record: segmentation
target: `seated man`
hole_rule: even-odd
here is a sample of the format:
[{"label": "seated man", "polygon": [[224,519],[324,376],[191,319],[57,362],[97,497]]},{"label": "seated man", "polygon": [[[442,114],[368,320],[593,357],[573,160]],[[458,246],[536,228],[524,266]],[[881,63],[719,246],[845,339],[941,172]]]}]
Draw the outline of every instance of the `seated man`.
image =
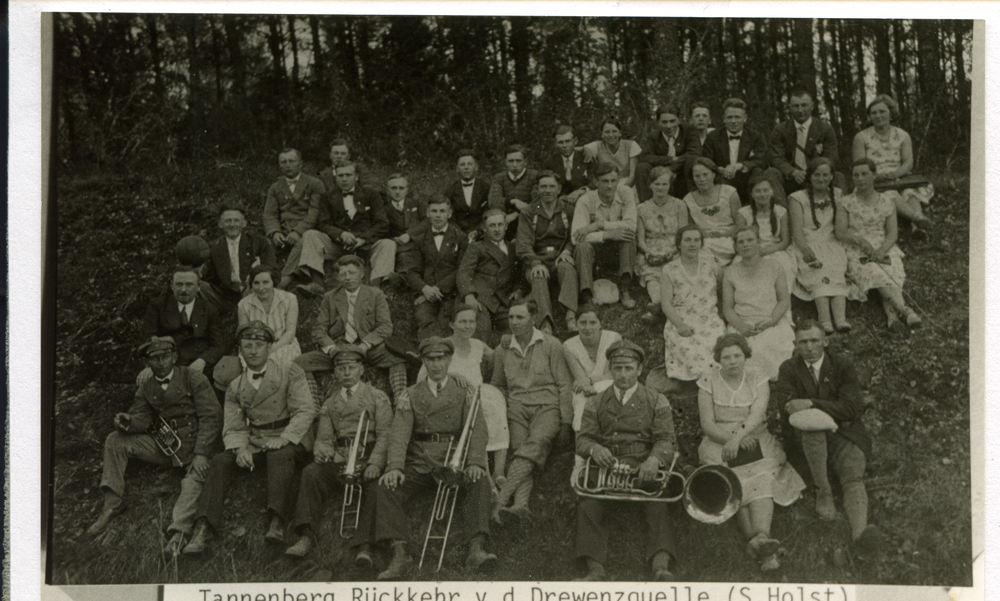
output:
[{"label": "seated man", "polygon": [[334,368],[333,355],[336,350],[345,345],[353,345],[364,351],[367,364],[389,369],[390,385],[397,403],[405,392],[407,383],[405,359],[392,354],[383,343],[392,334],[393,328],[387,300],[383,292],[375,287],[362,285],[364,274],[364,264],[358,256],[346,255],[337,260],[339,286],[323,295],[312,333],[313,342],[320,349],[305,353],[296,358],[295,362],[305,370],[309,384],[317,399],[322,398],[313,376],[315,372],[332,372]]},{"label": "seated man", "polygon": [[[791,118],[777,125],[772,131],[769,138],[770,152],[770,165],[782,174],[782,181],[786,195],[802,189],[807,185],[806,172],[808,165],[814,158],[821,156],[830,159],[835,166],[838,161],[838,143],[835,131],[830,124],[812,116],[814,104],[811,96],[807,91],[801,90],[791,93],[788,109]],[[835,185],[846,193],[845,184],[842,177],[835,174]]]},{"label": "seated man", "polygon": [[707,136],[702,149],[702,156],[709,158],[719,167],[720,179],[716,182],[732,186],[736,189],[744,206],[751,203],[749,183],[759,173],[771,182],[774,193],[774,202],[787,208],[787,201],[781,184],[782,178],[780,172],[768,166],[769,151],[764,135],[745,126],[747,119],[746,103],[742,99],[730,98],[723,103],[725,128],[710,132]]},{"label": "seated man", "polygon": [[286,148],[278,154],[279,165],[282,175],[268,188],[262,217],[265,234],[279,253],[288,253],[281,280],[278,287],[284,289],[291,283],[291,274],[298,265],[302,249],[302,237],[306,231],[315,227],[320,199],[325,190],[324,185],[318,178],[302,173],[302,157],[298,149]]},{"label": "seated man", "polygon": [[[827,468],[832,467],[840,482],[843,494],[843,507],[849,523],[853,542],[859,551],[865,554],[879,551],[884,537],[876,526],[868,523],[868,501],[864,480],[866,458],[871,454],[872,444],[862,422],[863,409],[860,385],[853,365],[849,360],[826,350],[827,340],[821,325],[815,320],[805,319],[795,326],[795,346],[798,353],[780,365],[774,396],[777,406],[782,408],[787,458],[801,475],[811,474],[816,490],[816,512],[823,519],[835,519],[837,515]],[[802,425],[802,430],[792,426],[795,414],[807,410],[821,413],[836,424],[836,430],[818,429],[813,425]]]},{"label": "seated man", "polygon": [[605,249],[601,257],[617,257],[622,306],[628,309],[636,308],[636,303],[630,295],[629,288],[633,278],[636,255],[637,205],[634,194],[630,188],[618,186],[619,175],[614,165],[602,162],[596,169],[597,190],[589,191],[578,200],[575,208],[572,230],[572,239],[575,244],[574,257],[580,281],[580,300],[584,305],[593,298],[594,267],[598,257],[595,246]]},{"label": "seated man", "polygon": [[485,238],[469,245],[461,260],[456,278],[459,296],[463,298],[466,305],[478,307],[476,337],[491,346],[495,343],[496,336],[507,331],[507,307],[519,291],[516,269],[515,249],[504,241],[506,226],[504,214],[499,209],[490,209],[484,215]]},{"label": "seated man", "polygon": [[[670,103],[657,108],[655,116],[656,128],[645,136],[639,143],[642,149],[636,169],[636,182],[637,202],[641,203],[653,197],[650,185],[650,171],[657,166],[669,166],[674,173],[682,173],[686,162],[686,152],[691,133],[686,125],[680,122],[681,110],[674,104]],[[674,179],[670,194],[681,199],[687,194],[687,178],[680,177]]]},{"label": "seated man", "polygon": [[327,398],[319,412],[317,433],[313,448],[314,461],[303,469],[293,525],[298,539],[284,554],[294,557],[303,557],[313,548],[315,534],[332,491],[342,479],[363,413],[367,413],[365,445],[359,447],[359,455],[356,459],[358,486],[362,481],[372,481],[381,475],[386,462],[387,436],[393,416],[392,407],[385,393],[362,381],[364,353],[359,349],[345,345],[336,349],[332,355],[336,385]]},{"label": "seated man", "polygon": [[[121,509],[125,485],[124,476],[130,458],[159,465],[186,466],[186,473],[181,482],[181,492],[174,505],[172,521],[167,530],[169,541],[163,552],[176,556],[184,545],[184,537],[191,534],[198,500],[209,465],[209,457],[218,450],[223,420],[222,410],[206,377],[199,371],[175,364],[179,356],[172,338],[153,336],[139,347],[139,354],[153,375],[137,389],[133,403],[128,412],[116,414],[114,421],[116,431],[109,434],[105,442],[101,486],[104,496],[103,506],[98,519],[86,532],[91,535],[105,531],[112,517]],[[155,434],[163,428],[164,421],[180,440],[179,448],[164,447],[156,442]]]},{"label": "seated man", "polygon": [[386,276],[395,283],[401,282],[401,278],[398,274],[412,264],[412,259],[415,249],[411,238],[418,233],[425,231],[427,227],[424,223],[426,217],[425,206],[413,198],[409,193],[408,179],[402,173],[394,173],[387,178],[388,202],[384,204],[389,226],[387,237],[393,240],[396,245],[395,264],[395,271]]},{"label": "seated man", "polygon": [[332,166],[324,169],[317,175],[324,185],[326,191],[329,192],[337,188],[335,170],[336,164],[341,161],[349,161],[355,164],[358,185],[375,191],[384,196],[381,184],[372,172],[361,161],[354,158],[346,138],[336,138],[331,142],[329,155]]},{"label": "seated man", "polygon": [[555,131],[554,136],[557,152],[552,155],[544,165],[545,169],[557,174],[561,188],[559,194],[560,200],[567,202],[570,207],[574,206],[577,199],[587,191],[589,181],[588,176],[588,166],[585,161],[583,149],[577,149],[578,140],[572,127],[567,125],[561,125]]},{"label": "seated man", "polygon": [[[529,499],[533,484],[533,472],[542,470],[550,450],[558,435],[562,446],[570,442],[573,417],[572,398],[572,379],[560,341],[536,328],[533,323],[538,308],[532,300],[512,304],[508,312],[512,335],[505,335],[495,351],[492,384],[503,393],[507,401],[507,416],[513,457],[507,472],[507,479],[502,485],[494,514],[495,519],[500,520],[500,512],[505,512],[518,519],[530,516]],[[513,496],[513,505],[506,506]]]},{"label": "seated man", "polygon": [[[450,340],[431,336],[421,341],[419,349],[428,377],[408,389],[409,401],[398,406],[389,433],[387,467],[377,486],[368,487],[364,500],[360,524],[350,545],[360,549],[356,564],[372,566],[368,548],[371,543],[387,541],[392,551],[392,560],[387,569],[378,575],[378,580],[402,579],[407,576],[414,562],[407,549],[408,517],[404,509],[411,497],[419,492],[430,492],[439,485],[431,470],[444,469],[449,442],[457,442],[470,413],[473,391],[447,374],[454,348]],[[460,519],[469,544],[466,566],[475,569],[487,569],[496,565],[497,556],[484,550],[484,544],[489,532],[490,485],[486,473],[487,467],[486,444],[488,436],[484,416],[481,410],[471,425],[470,440],[463,474],[459,479]]]},{"label": "seated man", "polygon": [[307,284],[297,287],[306,294],[323,295],[324,263],[325,259],[336,260],[344,254],[365,254],[371,266],[371,284],[377,288],[384,278],[394,271],[396,244],[391,240],[383,238],[388,235],[389,225],[381,196],[369,188],[355,186],[357,181],[355,163],[348,161],[340,161],[335,165],[336,187],[326,192],[320,201],[316,229],[305,232],[300,262],[293,274],[311,281]]},{"label": "seated man", "polygon": [[482,234],[483,213],[490,208],[490,196],[491,184],[488,180],[478,177],[478,164],[472,150],[464,149],[459,151],[457,159],[457,171],[459,178],[445,189],[444,193],[451,201],[453,212],[451,220],[465,232],[471,236],[475,231],[477,237]]},{"label": "seated man", "polygon": [[[646,355],[638,345],[626,340],[619,340],[605,351],[615,383],[602,393],[591,397],[586,403],[576,444],[577,454],[606,469],[621,461],[638,470],[639,485],[652,483],[659,470],[670,468],[677,447],[671,407],[664,396],[637,382]],[[609,532],[603,521],[605,509],[612,507],[609,501],[585,497],[580,500],[577,513],[576,555],[587,562],[587,574],[581,580],[591,581],[604,580]],[[676,556],[668,505],[664,503],[639,503],[646,516],[646,560],[650,563],[653,581],[674,581],[669,565]]]},{"label": "seated man", "polygon": [[234,312],[237,304],[242,297],[250,292],[248,277],[251,268],[261,264],[268,265],[276,265],[274,249],[267,239],[255,233],[246,231],[247,224],[244,208],[237,206],[223,208],[220,214],[219,225],[225,236],[211,248],[210,258],[202,267],[204,277],[201,287],[202,295],[222,313]]},{"label": "seated man", "polygon": [[[200,373],[210,375],[213,368],[225,352],[225,340],[217,311],[199,295],[200,279],[197,271],[187,266],[178,266],[172,274],[171,293],[149,301],[140,331],[141,336],[147,340],[154,336],[171,337],[175,344],[178,356],[176,363],[181,366],[187,366]],[[139,378],[144,380],[150,373],[147,368]]]},{"label": "seated man", "polygon": [[292,487],[296,461],[304,462],[312,447],[313,435],[311,427],[317,413],[316,403],[310,394],[302,369],[294,363],[280,364],[269,358],[270,346],[274,341],[274,332],[261,321],[253,321],[240,328],[237,335],[241,355],[246,365],[242,374],[231,383],[226,395],[222,437],[226,450],[213,456],[202,494],[198,502],[198,514],[191,542],[182,550],[185,555],[203,553],[216,532],[221,530],[224,504],[229,482],[237,467],[252,471],[256,463],[265,456],[268,476],[267,507],[269,527],[264,539],[271,544],[284,544],[284,525],[291,516],[289,493]]},{"label": "seated man", "polygon": [[452,333],[449,323],[455,301],[458,295],[457,274],[460,260],[468,245],[468,237],[458,226],[449,223],[452,210],[450,199],[443,194],[435,194],[429,199],[427,208],[429,229],[416,237],[414,241],[415,251],[405,276],[410,287],[417,295],[414,302],[414,319],[416,323],[418,341],[433,335],[448,336]]},{"label": "seated man", "polygon": [[[551,284],[556,283],[559,289],[558,300],[566,310],[565,319],[567,331],[574,332],[579,287],[570,238],[572,208],[560,195],[559,177],[551,171],[543,171],[538,178],[539,198],[519,219],[517,243],[517,254],[522,261],[525,272],[530,273],[532,296],[539,308],[535,325],[551,334],[555,325],[549,289]],[[553,273],[557,274],[556,278],[551,277]]]},{"label": "seated man", "polygon": [[520,213],[528,208],[533,201],[537,199],[537,191],[536,182],[538,173],[533,169],[526,169],[527,150],[523,145],[515,144],[507,148],[505,154],[505,162],[507,170],[493,176],[489,193],[489,208],[500,209],[505,215],[508,229],[505,237],[509,242],[515,238],[517,226],[516,222]]}]

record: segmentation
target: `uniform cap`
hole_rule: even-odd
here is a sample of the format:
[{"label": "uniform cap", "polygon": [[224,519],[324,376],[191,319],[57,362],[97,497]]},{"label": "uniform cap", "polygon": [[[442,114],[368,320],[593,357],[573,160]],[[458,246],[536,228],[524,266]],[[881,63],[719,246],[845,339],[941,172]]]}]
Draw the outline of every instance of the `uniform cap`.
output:
[{"label": "uniform cap", "polygon": [[274,331],[264,323],[258,320],[255,320],[239,328],[237,335],[237,340],[261,340],[269,343],[273,343],[275,339]]},{"label": "uniform cap", "polygon": [[611,345],[606,352],[606,357],[610,363],[614,364],[617,358],[618,362],[637,360],[641,366],[645,359],[645,352],[641,347],[628,340],[622,339]]},{"label": "uniform cap", "polygon": [[448,355],[453,355],[454,351],[454,346],[451,340],[435,336],[431,336],[421,341],[419,347],[419,352],[421,357],[438,357]]},{"label": "uniform cap", "polygon": [[176,345],[172,337],[167,336],[161,337],[153,336],[138,347],[138,352],[141,357],[148,357],[165,352],[174,352],[176,349]]},{"label": "uniform cap", "polygon": [[365,355],[362,349],[353,345],[343,345],[336,348],[331,356],[334,366],[348,364],[363,363]]}]

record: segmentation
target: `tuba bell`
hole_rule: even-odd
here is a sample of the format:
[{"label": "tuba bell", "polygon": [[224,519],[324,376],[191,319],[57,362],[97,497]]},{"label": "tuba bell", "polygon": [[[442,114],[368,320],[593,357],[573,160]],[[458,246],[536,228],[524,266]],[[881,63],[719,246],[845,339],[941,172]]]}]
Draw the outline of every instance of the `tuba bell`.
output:
[{"label": "tuba bell", "polygon": [[174,457],[182,446],[182,441],[174,429],[162,416],[158,416],[160,424],[158,427],[154,427],[149,433],[160,450],[168,457]]},{"label": "tuba bell", "polygon": [[352,532],[356,530],[359,523],[361,507],[362,488],[361,481],[362,474],[360,460],[364,458],[370,426],[371,419],[368,410],[364,410],[359,418],[355,436],[351,445],[348,460],[343,471],[339,476],[344,485],[344,493],[340,525],[340,536],[345,539],[350,537]]},{"label": "tuba bell", "polygon": [[688,514],[697,521],[709,524],[721,524],[736,514],[742,503],[742,487],[736,474],[729,468],[723,465],[703,465],[689,475],[683,488],[683,504]]},{"label": "tuba bell", "polygon": [[578,496],[608,500],[620,500],[654,502],[676,502],[682,498],[685,485],[685,477],[674,470],[678,456],[675,452],[670,468],[666,470],[659,470],[653,481],[641,485],[638,476],[638,470],[623,462],[617,462],[611,467],[595,467],[592,463],[592,458],[588,457],[584,465],[579,471],[572,483],[573,488]]}]

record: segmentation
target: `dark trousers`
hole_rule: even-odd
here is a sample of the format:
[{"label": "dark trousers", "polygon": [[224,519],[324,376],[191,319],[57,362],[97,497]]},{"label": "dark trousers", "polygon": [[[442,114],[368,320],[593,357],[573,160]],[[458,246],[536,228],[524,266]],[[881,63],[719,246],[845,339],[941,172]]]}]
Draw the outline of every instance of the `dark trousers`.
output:
[{"label": "dark trousers", "polygon": [[321,521],[329,499],[335,489],[343,486],[339,478],[345,464],[332,462],[324,463],[312,462],[304,468],[301,475],[300,486],[295,508],[294,524],[297,530],[300,526],[309,526],[315,529],[317,524]]},{"label": "dark trousers", "polygon": [[[439,483],[428,473],[417,473],[409,467],[404,469],[405,482],[394,490],[372,483],[365,487],[361,519],[355,535],[350,542],[351,547],[366,543],[384,541],[409,540],[407,517],[404,508],[411,497],[420,492],[434,493]],[[467,539],[479,534],[488,535],[491,499],[490,485],[487,478],[483,477],[474,483],[466,480],[460,485],[456,510],[458,522],[463,525]]]},{"label": "dark trousers", "polygon": [[[301,444],[289,444],[279,450],[259,451],[253,454],[254,466],[258,468],[266,463],[268,480],[267,493],[267,507],[287,522],[290,517],[291,502],[289,498],[293,482],[296,460],[305,461],[307,454]],[[213,456],[198,505],[198,518],[205,517],[216,530],[221,528],[224,503],[230,478],[240,469],[236,463],[236,452],[228,450]]]},{"label": "dark trousers", "polygon": [[442,301],[434,302],[427,301],[422,295],[418,297],[419,303],[414,306],[413,316],[417,327],[417,337],[418,341],[431,336],[449,337],[453,332],[449,324],[452,310],[455,303],[455,292],[446,296]]},{"label": "dark trousers", "polygon": [[624,508],[619,503],[628,503],[641,505],[646,517],[647,527],[646,558],[647,565],[658,551],[666,551],[676,558],[674,539],[670,526],[669,509],[666,503],[653,502],[606,501],[590,498],[584,498],[578,503],[577,515],[576,554],[578,558],[590,558],[603,565],[607,565],[609,531],[604,520],[605,509],[611,507],[618,511]]},{"label": "dark trousers", "polygon": [[477,312],[477,324],[476,331],[474,336],[485,343],[492,348],[498,344],[501,336],[508,332],[508,307],[504,305],[500,304],[495,312],[488,309]]},{"label": "dark trousers", "polygon": [[611,262],[618,262],[617,274],[620,280],[626,274],[633,275],[636,258],[636,241],[613,241],[593,243],[584,241],[579,242],[575,247],[574,256],[580,284],[580,291],[587,290],[592,290],[594,279],[594,269],[597,264]]}]

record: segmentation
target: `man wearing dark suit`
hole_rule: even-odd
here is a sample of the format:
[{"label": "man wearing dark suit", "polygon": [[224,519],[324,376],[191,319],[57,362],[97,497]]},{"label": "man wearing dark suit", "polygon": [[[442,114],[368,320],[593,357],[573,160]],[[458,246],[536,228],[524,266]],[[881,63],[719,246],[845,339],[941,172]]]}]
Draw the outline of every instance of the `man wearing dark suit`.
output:
[{"label": "man wearing dark suit", "polygon": [[313,341],[318,349],[301,355],[294,360],[307,372],[307,379],[313,380],[313,372],[330,372],[334,369],[333,357],[334,351],[345,344],[356,346],[364,351],[367,364],[389,369],[390,385],[397,403],[407,388],[405,359],[392,354],[383,342],[392,335],[393,327],[387,300],[384,293],[376,287],[362,285],[364,274],[364,262],[356,255],[345,255],[337,261],[339,287],[323,295],[312,333]]},{"label": "man wearing dark suit", "polygon": [[709,132],[702,149],[702,156],[709,158],[718,166],[720,178],[718,182],[735,187],[743,205],[749,204],[751,200],[748,188],[749,181],[759,173],[770,181],[774,190],[774,199],[777,204],[788,206],[781,182],[782,176],[777,170],[768,167],[768,147],[765,138],[761,133],[745,127],[747,116],[746,103],[740,99],[730,98],[723,104],[725,128]]},{"label": "man wearing dark suit", "polygon": [[395,282],[402,281],[398,274],[406,270],[412,263],[415,250],[412,238],[418,233],[426,230],[426,208],[423,202],[419,202],[409,194],[408,178],[400,173],[394,173],[387,178],[388,200],[385,204],[385,209],[389,224],[389,231],[387,237],[393,240],[396,245],[395,262],[395,271],[386,277]]},{"label": "man wearing dark suit", "polygon": [[302,173],[302,161],[301,154],[297,149],[287,148],[279,153],[278,157],[281,176],[268,188],[262,217],[265,234],[270,240],[278,253],[288,253],[281,281],[277,287],[285,289],[291,282],[291,273],[297,265],[301,252],[301,243],[304,233],[315,226],[320,198],[326,188],[318,178]]},{"label": "man wearing dark suit", "polygon": [[[828,475],[828,467],[832,467],[841,484],[844,508],[856,548],[863,553],[877,552],[884,537],[876,526],[868,523],[868,502],[864,478],[867,457],[871,455],[872,443],[862,423],[863,408],[859,380],[850,361],[826,350],[827,340],[822,327],[816,320],[801,320],[795,327],[795,354],[781,365],[775,389],[775,401],[782,410],[786,452],[789,460],[801,475],[811,474],[816,490],[816,511],[823,519],[835,519],[837,514]],[[835,430],[814,423],[813,416],[835,421]]]},{"label": "man wearing dark suit", "polygon": [[218,308],[220,312],[231,312],[242,297],[250,291],[248,278],[251,268],[261,264],[266,265],[275,265],[274,248],[267,239],[252,232],[246,231],[246,216],[242,207],[225,207],[220,213],[219,226],[224,232],[224,237],[212,247],[210,257],[203,267],[204,276],[201,291],[204,297]]},{"label": "man wearing dark suit", "polygon": [[[104,500],[101,516],[88,530],[88,534],[97,534],[104,530],[111,519],[120,509],[125,486],[124,475],[130,458],[165,466],[186,467],[186,473],[181,483],[181,491],[173,508],[172,521],[167,530],[169,540],[164,551],[170,555],[177,555],[183,546],[184,537],[191,533],[199,497],[209,465],[209,458],[216,452],[222,429],[223,414],[207,378],[199,372],[176,364],[178,354],[172,338],[153,336],[139,347],[139,354],[153,375],[137,388],[132,406],[127,413],[117,413],[114,422],[116,430],[107,437],[104,448],[103,474],[101,484]],[[180,446],[169,456],[148,432],[151,427],[158,432],[165,421],[180,439]]]},{"label": "man wearing dark suit", "polygon": [[709,133],[713,130],[709,104],[703,101],[695,101],[691,106],[687,128],[687,137],[685,143],[686,148],[684,158],[683,174],[677,172],[676,177],[683,177],[685,181],[685,189],[689,191],[695,189],[690,173],[694,160],[702,156],[702,149]]},{"label": "man wearing dark suit", "polygon": [[551,171],[558,176],[561,188],[559,194],[560,199],[568,203],[572,209],[577,199],[587,191],[589,181],[588,166],[585,162],[583,149],[576,149],[578,141],[573,128],[567,125],[561,125],[556,130],[554,136],[557,151],[544,164],[542,169]]},{"label": "man wearing dark suit", "polygon": [[537,189],[536,184],[538,171],[526,168],[527,150],[523,145],[515,144],[507,148],[505,154],[506,171],[495,174],[492,179],[489,195],[489,207],[501,210],[506,215],[507,230],[505,240],[512,241],[516,235],[516,222],[520,213],[528,208],[533,201],[537,199]]},{"label": "man wearing dark suit", "polygon": [[468,149],[459,150],[457,161],[457,171],[460,178],[448,186],[443,194],[451,200],[452,210],[452,222],[459,226],[462,231],[471,235],[474,231],[477,238],[482,234],[483,213],[490,208],[490,193],[491,185],[489,181],[478,177],[478,165],[472,150]]},{"label": "man wearing dark suit", "polygon": [[484,215],[484,226],[486,237],[469,245],[461,261],[457,276],[458,293],[465,303],[478,309],[476,337],[491,346],[495,345],[499,334],[503,334],[507,329],[507,309],[518,287],[515,248],[505,242],[506,221],[504,213],[497,209],[490,209]]},{"label": "man wearing dark suit", "polygon": [[384,196],[381,184],[370,170],[359,160],[354,159],[347,141],[343,138],[335,138],[330,144],[330,156],[331,166],[322,170],[317,176],[325,186],[326,191],[331,191],[337,188],[335,169],[336,164],[341,161],[353,161],[356,167],[357,182],[360,186],[374,190]]},{"label": "man wearing dark suit", "polygon": [[428,199],[428,215],[429,229],[415,238],[413,260],[406,273],[406,278],[410,287],[417,295],[414,302],[414,317],[417,327],[417,339],[422,340],[432,335],[449,336],[452,331],[448,324],[457,295],[457,272],[460,260],[468,245],[468,238],[458,226],[449,223],[451,204],[447,196],[437,194]]},{"label": "man wearing dark suit", "polygon": [[366,255],[371,267],[370,280],[372,285],[377,287],[385,277],[394,271],[396,245],[394,241],[385,238],[389,232],[389,224],[381,196],[372,189],[356,185],[357,179],[355,164],[349,161],[341,161],[335,165],[336,187],[326,192],[320,202],[316,229],[307,231],[303,240],[303,249],[297,271],[310,277],[311,283],[297,288],[308,294],[319,295],[323,293],[324,260],[328,259],[335,260],[347,253]]},{"label": "man wearing dark suit", "polygon": [[649,174],[654,166],[668,166],[675,174],[670,194],[678,198],[683,198],[687,193],[687,178],[682,175],[687,157],[686,153],[691,133],[686,125],[680,122],[680,109],[672,103],[658,107],[655,115],[656,128],[648,133],[639,143],[642,149],[636,169],[636,190],[639,204],[653,197],[650,187]]},{"label": "man wearing dark suit", "polygon": [[197,272],[188,267],[178,267],[172,275],[171,293],[152,300],[147,307],[140,334],[146,340],[154,336],[170,336],[176,345],[178,354],[177,365],[190,366],[193,370],[209,375],[215,365],[225,352],[225,340],[216,310],[198,295],[200,284]]},{"label": "man wearing dark suit", "polygon": [[[835,131],[830,124],[812,116],[813,100],[807,91],[798,91],[791,94],[788,108],[791,119],[777,125],[772,131],[769,139],[770,149],[770,165],[782,173],[784,189],[787,194],[803,189],[806,185],[806,171],[810,162],[817,157],[824,157],[830,160],[836,165],[838,161],[838,143]],[[835,184],[843,190],[844,183],[840,177],[841,181]]]}]

